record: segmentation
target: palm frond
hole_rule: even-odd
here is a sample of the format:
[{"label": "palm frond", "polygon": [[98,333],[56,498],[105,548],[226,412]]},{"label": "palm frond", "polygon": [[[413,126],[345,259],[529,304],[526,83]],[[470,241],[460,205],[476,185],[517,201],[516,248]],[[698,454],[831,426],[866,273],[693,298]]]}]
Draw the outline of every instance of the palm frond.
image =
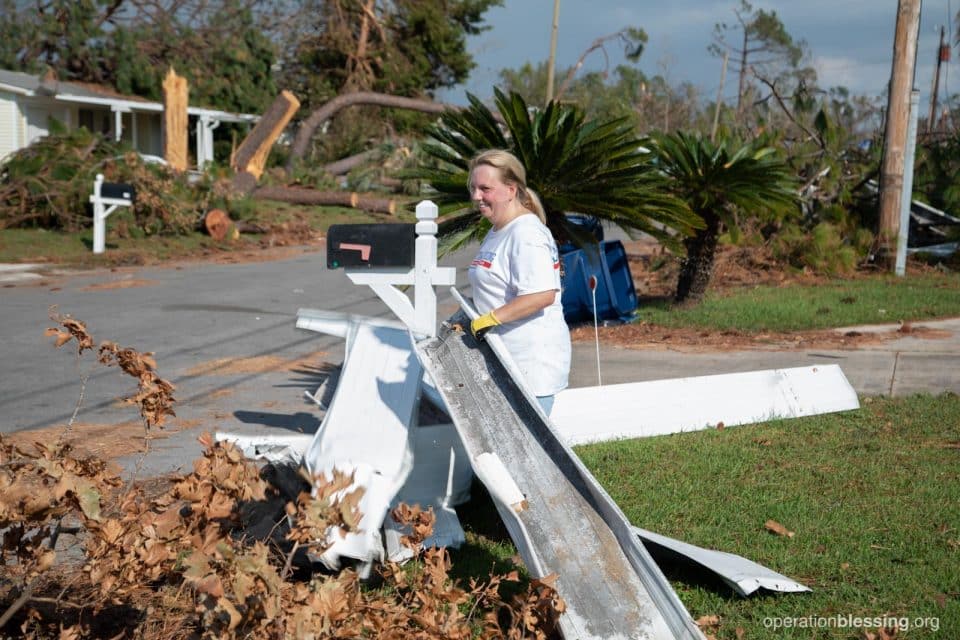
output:
[{"label": "palm frond", "polygon": [[[473,96],[468,94],[470,106],[462,111],[444,113],[439,124],[427,130],[433,142],[424,147],[425,152],[436,164],[405,172],[404,177],[426,180],[436,192],[435,200],[449,211],[465,211],[470,205],[467,187],[467,167],[471,158],[482,149],[499,148],[510,150],[526,168],[528,185],[538,193],[546,211],[551,231],[578,240],[576,232],[566,221],[565,213],[575,211],[615,223],[628,230],[650,233],[672,248],[678,247],[681,239],[704,224],[672,191],[666,177],[652,161],[654,157],[643,148],[643,142],[626,119],[586,121],[583,112],[571,105],[551,102],[543,109],[531,109],[518,93],[506,94],[495,88],[495,104],[503,121],[501,126],[490,110]],[[452,238],[444,247],[459,246],[482,233],[467,233],[467,227],[479,228],[480,216],[473,215],[466,227],[441,225],[440,235]]]},{"label": "palm frond", "polygon": [[654,152],[658,168],[669,178],[672,191],[701,216],[715,216],[732,224],[733,210],[776,216],[795,206],[797,201],[792,174],[775,149],[765,146],[760,141],[738,145],[730,139],[714,143],[697,135],[676,132],[669,134],[653,134],[650,139],[650,145]]},{"label": "palm frond", "polygon": [[474,241],[480,240],[490,228],[489,222],[481,218],[476,211],[472,210],[461,214],[448,217],[439,222],[438,236],[440,240],[437,251],[442,255],[455,251]]}]

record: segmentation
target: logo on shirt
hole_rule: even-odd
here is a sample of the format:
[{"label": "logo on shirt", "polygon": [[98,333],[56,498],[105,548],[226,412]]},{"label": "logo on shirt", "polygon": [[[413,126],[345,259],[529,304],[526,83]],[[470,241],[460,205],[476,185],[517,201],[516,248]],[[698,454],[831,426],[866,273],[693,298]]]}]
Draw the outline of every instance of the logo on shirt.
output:
[{"label": "logo on shirt", "polygon": [[492,263],[495,258],[496,254],[495,252],[485,251],[481,251],[470,264],[470,268],[481,267],[485,269],[489,269],[492,267]]}]

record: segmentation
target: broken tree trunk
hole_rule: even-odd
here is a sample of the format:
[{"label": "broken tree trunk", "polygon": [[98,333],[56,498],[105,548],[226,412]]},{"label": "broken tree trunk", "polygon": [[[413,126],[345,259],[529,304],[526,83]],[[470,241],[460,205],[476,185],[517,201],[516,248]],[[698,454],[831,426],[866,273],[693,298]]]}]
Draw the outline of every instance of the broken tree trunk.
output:
[{"label": "broken tree trunk", "polygon": [[299,100],[289,91],[284,89],[262,116],[257,124],[241,144],[234,155],[232,165],[236,173],[234,187],[248,193],[262,174],[271,148],[300,106]]},{"label": "broken tree trunk", "polygon": [[394,191],[401,191],[403,188],[403,181],[398,178],[388,177],[386,176],[379,179],[379,183],[383,186],[388,188]]},{"label": "broken tree trunk", "polygon": [[300,126],[293,143],[286,167],[287,173],[291,172],[296,161],[302,159],[306,152],[313,134],[320,125],[344,108],[355,105],[372,105],[399,108],[437,114],[442,113],[448,109],[459,110],[460,107],[424,100],[371,92],[354,92],[340,95],[327,102],[312,113]]},{"label": "broken tree trunk", "polygon": [[322,166],[324,170],[334,176],[346,174],[370,159],[375,157],[379,152],[375,149],[370,149]]},{"label": "broken tree trunk", "polygon": [[164,158],[170,167],[178,171],[186,171],[188,164],[188,116],[187,112],[188,104],[188,83],[186,79],[177,75],[171,66],[162,84],[163,93],[162,146]]},{"label": "broken tree trunk", "polygon": [[283,202],[312,205],[333,205],[344,206],[382,213],[395,214],[397,209],[397,202],[392,199],[361,195],[355,192],[320,191],[312,189],[297,187],[261,187],[252,193],[253,198],[261,200],[274,200]]}]

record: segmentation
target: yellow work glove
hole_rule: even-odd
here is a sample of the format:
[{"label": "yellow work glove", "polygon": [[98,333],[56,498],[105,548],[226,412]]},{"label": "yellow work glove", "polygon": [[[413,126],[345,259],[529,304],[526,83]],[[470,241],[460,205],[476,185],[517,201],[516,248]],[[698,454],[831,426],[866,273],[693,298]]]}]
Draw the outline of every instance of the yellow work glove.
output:
[{"label": "yellow work glove", "polygon": [[501,323],[491,311],[472,320],[470,326],[471,334],[478,340],[482,340],[485,334],[493,327],[501,325]]}]

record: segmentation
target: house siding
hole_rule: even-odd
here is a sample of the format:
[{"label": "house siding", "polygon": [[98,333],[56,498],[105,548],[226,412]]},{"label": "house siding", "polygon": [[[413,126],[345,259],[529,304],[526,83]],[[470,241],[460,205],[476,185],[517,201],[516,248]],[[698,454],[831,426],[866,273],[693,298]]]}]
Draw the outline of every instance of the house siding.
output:
[{"label": "house siding", "polygon": [[[100,135],[114,139],[117,123],[112,109],[122,111],[121,139],[131,144],[143,154],[162,155],[162,104],[143,100],[132,96],[116,96],[107,91],[99,91],[69,82],[59,82],[52,86],[29,74],[0,69],[0,159],[28,145],[49,133],[48,119],[53,116],[69,129],[83,126]],[[193,108],[189,137],[192,156],[197,156],[196,137],[193,126],[200,114],[218,122],[255,122],[257,118],[251,114],[234,114],[207,109]]]},{"label": "house siding", "polygon": [[50,118],[57,119],[69,128],[73,125],[73,119],[68,106],[35,98],[29,98],[20,101],[20,108],[26,120],[26,130],[25,143],[20,146],[25,146],[31,144],[37,140],[48,135],[50,126],[49,122]]},{"label": "house siding", "polygon": [[4,160],[11,154],[20,148],[21,132],[21,119],[15,94],[0,91],[0,161]]}]

